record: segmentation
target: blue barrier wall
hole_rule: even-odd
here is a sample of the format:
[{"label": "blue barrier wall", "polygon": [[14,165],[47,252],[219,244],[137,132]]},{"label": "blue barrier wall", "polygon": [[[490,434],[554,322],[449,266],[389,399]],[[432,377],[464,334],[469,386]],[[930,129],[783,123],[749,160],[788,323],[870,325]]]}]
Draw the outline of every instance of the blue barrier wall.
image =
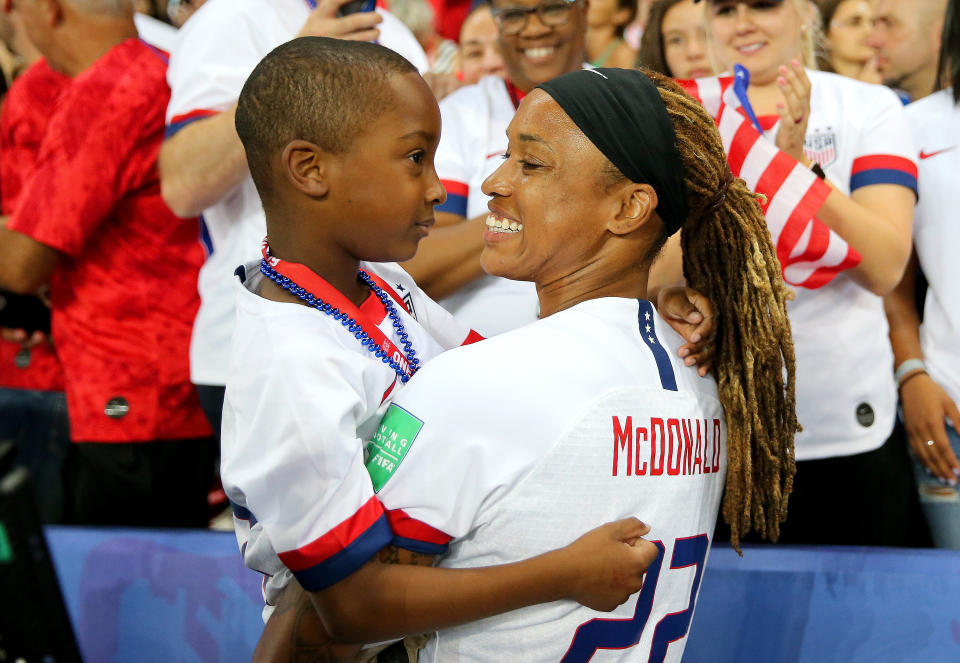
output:
[{"label": "blue barrier wall", "polygon": [[234,663],[249,661],[263,626],[260,615],[262,604],[259,575],[243,567],[234,536],[230,533],[51,527],[46,528],[48,543],[85,663]]},{"label": "blue barrier wall", "polygon": [[[683,662],[689,663],[960,663],[960,553],[929,550],[745,546],[743,559],[723,544],[711,552]],[[45,530],[80,646],[87,663],[233,663],[249,660],[262,628],[259,576],[243,567],[232,534],[201,531],[188,532],[52,527]]]},{"label": "blue barrier wall", "polygon": [[711,551],[683,663],[733,662],[751,663],[960,663],[960,552],[951,551],[832,547],[745,546],[742,560],[725,543]]}]

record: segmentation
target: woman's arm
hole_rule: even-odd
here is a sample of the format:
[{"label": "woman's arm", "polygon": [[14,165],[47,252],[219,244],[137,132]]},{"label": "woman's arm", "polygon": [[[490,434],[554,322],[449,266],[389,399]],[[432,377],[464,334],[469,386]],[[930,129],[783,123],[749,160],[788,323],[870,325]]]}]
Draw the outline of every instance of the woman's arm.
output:
[{"label": "woman's arm", "polygon": [[[861,187],[847,197],[827,180],[833,189],[817,214],[817,218],[833,230],[861,255],[863,261],[848,272],[857,283],[877,295],[886,295],[900,282],[910,255],[914,204],[916,200],[914,192],[903,186],[892,184],[879,184]],[[794,60],[790,67],[781,67],[778,84],[785,100],[777,108],[780,119],[776,142],[778,148],[807,168],[813,164],[804,154],[803,148],[810,111],[811,83],[802,65]]]},{"label": "woman's arm", "polygon": [[[904,422],[910,446],[916,456],[928,470],[945,482],[955,484],[960,473],[960,464],[951,447],[947,434],[945,421],[948,417],[960,433],[960,412],[951,398],[921,367],[901,375],[899,387]],[[915,299],[915,275],[919,265],[914,253],[899,285],[883,300],[890,329],[890,339],[894,354],[894,366],[898,367],[910,359],[923,359],[919,330],[920,322]]]}]

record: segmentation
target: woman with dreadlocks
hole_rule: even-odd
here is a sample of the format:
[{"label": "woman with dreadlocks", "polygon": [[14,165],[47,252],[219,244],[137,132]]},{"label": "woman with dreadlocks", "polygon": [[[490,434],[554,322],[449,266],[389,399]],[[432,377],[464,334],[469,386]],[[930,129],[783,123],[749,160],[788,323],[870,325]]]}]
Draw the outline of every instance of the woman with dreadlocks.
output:
[{"label": "woman with dreadlocks", "polygon": [[[736,537],[753,529],[775,539],[785,513],[793,475],[794,398],[793,350],[786,308],[788,293],[759,205],[741,180],[732,178],[713,119],[667,77],[633,70],[599,69],[569,73],[539,86],[524,99],[508,129],[509,147],[504,163],[482,185],[490,200],[482,262],[488,273],[536,283],[541,319],[523,328],[444,354],[424,367],[390,406],[370,447],[368,466],[381,503],[390,511],[398,548],[443,555],[441,566],[464,567],[508,562],[555,548],[588,525],[631,513],[651,526],[649,538],[660,550],[640,593],[607,618],[569,602],[557,602],[439,632],[422,657],[427,661],[586,661],[599,649],[621,649],[618,660],[680,661],[724,487],[723,512]],[[649,266],[669,236],[680,232],[688,283],[710,297],[717,310],[713,378],[702,378],[675,355],[682,342],[646,300]]]}]

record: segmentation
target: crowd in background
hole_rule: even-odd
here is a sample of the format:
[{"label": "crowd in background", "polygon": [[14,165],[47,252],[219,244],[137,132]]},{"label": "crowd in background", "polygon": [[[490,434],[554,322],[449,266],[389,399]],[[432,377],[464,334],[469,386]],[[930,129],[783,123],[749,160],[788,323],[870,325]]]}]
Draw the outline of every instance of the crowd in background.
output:
[{"label": "crowd in background", "polygon": [[[135,0],[97,0],[7,0],[0,22],[3,104],[0,121],[0,441],[13,441],[34,477],[38,506],[45,522],[159,526],[205,526],[226,504],[217,480],[217,445],[234,308],[230,285],[235,267],[257,256],[266,225],[234,124],[236,101],[247,74],[272,48],[300,34],[378,41],[402,54],[422,72],[440,102],[444,128],[436,165],[448,197],[437,209],[437,227],[406,268],[426,292],[474,329],[490,336],[537,319],[533,286],[484,275],[478,263],[487,200],[479,189],[506,149],[504,131],[521,97],[535,85],[582,66],[647,67],[682,80],[728,75],[738,63],[750,71],[749,101],[764,136],[795,164],[814,171],[831,187],[817,216],[857,252],[858,263],[818,289],[798,287],[790,312],[797,352],[798,398],[797,478],[782,540],[794,543],[960,547],[960,411],[960,304],[953,295],[956,189],[950,182],[960,131],[954,85],[958,50],[955,4],[942,0],[493,0],[492,5],[461,0],[398,0],[377,3],[387,12],[336,16],[341,0]],[[569,7],[588,2],[582,24]]]}]

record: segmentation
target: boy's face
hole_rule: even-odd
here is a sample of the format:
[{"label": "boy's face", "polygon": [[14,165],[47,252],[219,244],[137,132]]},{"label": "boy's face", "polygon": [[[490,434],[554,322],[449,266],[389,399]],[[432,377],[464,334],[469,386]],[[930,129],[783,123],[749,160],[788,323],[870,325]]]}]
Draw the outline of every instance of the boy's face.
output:
[{"label": "boy's face", "polygon": [[417,73],[391,75],[386,84],[394,98],[385,111],[375,117],[364,132],[356,137],[348,151],[331,157],[330,180],[331,203],[335,201],[339,226],[334,231],[344,249],[358,259],[383,262],[408,260],[415,254],[420,240],[426,237],[434,221],[434,206],[445,201],[446,195],[434,168],[434,159],[440,135],[441,121],[438,106],[428,86]]}]

